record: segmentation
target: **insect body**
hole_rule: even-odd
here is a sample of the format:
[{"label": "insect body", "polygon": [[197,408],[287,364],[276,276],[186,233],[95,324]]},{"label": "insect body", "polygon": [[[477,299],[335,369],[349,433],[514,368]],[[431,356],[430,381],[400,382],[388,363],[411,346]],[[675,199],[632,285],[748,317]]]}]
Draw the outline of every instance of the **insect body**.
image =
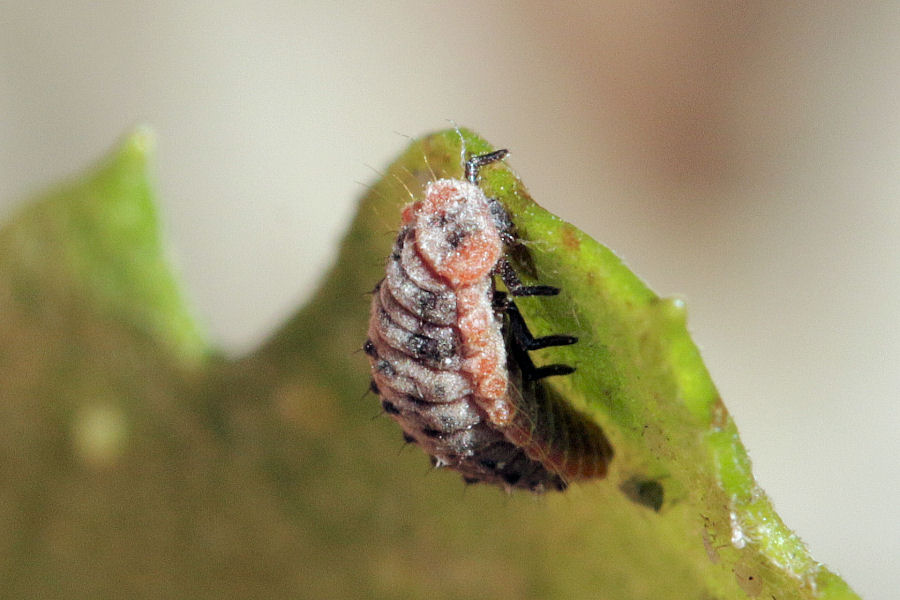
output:
[{"label": "insect body", "polygon": [[[471,158],[466,164],[466,179],[441,179],[427,184],[424,198],[407,206],[403,211],[402,226],[387,264],[385,278],[377,285],[373,299],[368,338],[364,346],[372,367],[372,389],[381,396],[383,409],[403,427],[405,440],[416,443],[432,456],[434,464],[459,470],[467,482],[481,481],[534,490],[564,489],[570,480],[604,476],[612,450],[599,428],[548,390],[541,381],[546,376],[571,373],[574,369],[565,365],[534,366],[527,351],[577,342],[576,338],[562,334],[533,338],[510,296],[557,295],[557,287],[523,285],[503,256],[505,243],[513,241],[509,217],[497,200],[488,199],[478,184],[478,168],[507,156],[506,149]],[[495,290],[494,274],[501,275],[509,293]]]}]

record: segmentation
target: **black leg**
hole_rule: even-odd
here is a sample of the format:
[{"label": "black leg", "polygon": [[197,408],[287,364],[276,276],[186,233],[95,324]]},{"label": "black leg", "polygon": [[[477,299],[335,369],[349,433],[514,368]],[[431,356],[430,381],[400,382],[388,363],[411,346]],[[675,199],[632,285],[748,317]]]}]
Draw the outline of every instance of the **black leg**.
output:
[{"label": "black leg", "polygon": [[504,259],[499,259],[497,266],[498,273],[512,296],[520,297],[531,296],[553,296],[559,294],[559,288],[544,285],[526,286],[522,283],[517,274],[508,262]]},{"label": "black leg", "polygon": [[518,364],[523,376],[526,380],[535,381],[549,376],[566,375],[576,371],[572,366],[561,364],[552,364],[536,368],[527,351],[554,346],[570,345],[577,342],[577,337],[565,335],[554,335],[536,338],[532,335],[515,303],[509,300],[503,292],[495,292],[495,306],[499,295],[508,319],[511,335],[513,342],[511,350],[514,360]]},{"label": "black leg", "polygon": [[524,350],[529,351],[555,346],[572,345],[578,341],[577,337],[566,335],[553,335],[536,338],[531,334],[524,319],[516,306],[513,302],[507,300],[506,305],[506,312],[509,316],[510,327],[512,335],[517,342]]},{"label": "black leg", "polygon": [[478,181],[478,170],[483,166],[501,160],[506,157],[510,152],[506,149],[502,149],[486,154],[472,157],[465,163],[465,177],[470,182],[477,185]]}]

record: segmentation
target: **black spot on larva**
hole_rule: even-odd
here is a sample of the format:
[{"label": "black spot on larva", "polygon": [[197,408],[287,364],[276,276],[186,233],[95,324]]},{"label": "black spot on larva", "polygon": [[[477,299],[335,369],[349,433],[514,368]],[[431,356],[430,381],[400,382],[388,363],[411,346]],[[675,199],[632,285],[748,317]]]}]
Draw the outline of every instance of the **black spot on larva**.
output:
[{"label": "black spot on larva", "polygon": [[521,473],[514,471],[511,471],[500,474],[505,482],[513,487],[521,478]]},{"label": "black spot on larva", "polygon": [[410,354],[414,357],[436,361],[442,358],[437,340],[419,334],[413,333],[408,336],[406,343],[406,347]]},{"label": "black spot on larva", "polygon": [[657,480],[649,479],[632,478],[621,484],[620,488],[626,496],[633,502],[647,507],[657,512],[661,509],[664,501],[664,488]]},{"label": "black spot on larva", "polygon": [[378,371],[383,373],[388,376],[393,376],[397,373],[394,368],[387,360],[381,360],[376,363],[375,367]]},{"label": "black spot on larva", "polygon": [[489,470],[493,470],[497,469],[497,462],[493,460],[487,459],[483,459],[479,461],[480,465]]},{"label": "black spot on larva", "polygon": [[377,350],[375,344],[371,340],[367,339],[364,344],[362,348],[367,355],[371,357],[377,357]]},{"label": "black spot on larva", "polygon": [[430,438],[441,438],[444,432],[436,429],[426,428],[421,431],[424,435]]},{"label": "black spot on larva", "polygon": [[391,259],[395,261],[400,261],[401,257],[401,254],[397,252],[395,252],[391,254]]},{"label": "black spot on larva", "polygon": [[369,391],[377,395],[380,395],[380,391],[375,381],[374,380],[370,380],[369,387]]},{"label": "black spot on larva", "polygon": [[400,414],[399,410],[394,404],[387,400],[382,400],[382,407],[386,413],[396,415]]},{"label": "black spot on larva", "polygon": [[463,480],[465,484],[470,485],[476,484],[481,482],[480,478],[464,476]]},{"label": "black spot on larva", "polygon": [[458,248],[462,241],[466,236],[466,234],[459,230],[454,230],[449,232],[446,238],[447,243],[454,249]]},{"label": "black spot on larva", "polygon": [[419,315],[422,315],[427,312],[434,310],[437,305],[437,296],[433,293],[429,291],[420,289],[416,297],[415,304]]},{"label": "black spot on larva", "polygon": [[403,441],[408,444],[411,444],[416,442],[415,438],[407,433],[405,431],[402,435]]}]

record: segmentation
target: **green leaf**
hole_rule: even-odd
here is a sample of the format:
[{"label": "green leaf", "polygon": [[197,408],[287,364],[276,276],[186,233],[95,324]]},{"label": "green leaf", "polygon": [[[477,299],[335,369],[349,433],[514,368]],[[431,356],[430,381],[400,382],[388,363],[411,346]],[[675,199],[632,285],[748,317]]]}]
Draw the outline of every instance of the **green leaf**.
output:
[{"label": "green leaf", "polygon": [[[365,336],[370,290],[383,274],[380,257],[387,256],[403,205],[433,177],[461,175],[460,138],[456,131],[439,133],[412,144],[364,199],[334,267],[314,300],[250,357],[226,363],[203,341],[165,263],[147,177],[148,132],[138,131],[92,173],[36,201],[0,232],[0,379],[0,477],[9,482],[0,522],[0,582],[15,597],[144,596],[154,597],[703,598],[856,598],[844,582],[810,558],[803,544],[784,526],[755,482],[735,427],[686,332],[681,302],[658,298],[607,249],[533,203],[521,183],[502,164],[483,170],[483,185],[509,208],[528,253],[515,256],[522,277],[563,288],[560,297],[523,299],[519,305],[535,333],[574,333],[582,340],[574,346],[542,350],[538,361],[566,361],[579,367],[573,376],[552,380],[558,393],[601,425],[617,451],[608,478],[540,497],[463,484],[454,472],[428,472],[426,458],[416,447],[404,448],[396,425],[379,415],[378,401],[362,395],[367,386],[367,360],[358,350]],[[490,145],[470,132],[462,132],[469,153],[488,151]]]},{"label": "green leaf", "polygon": [[206,344],[185,308],[162,249],[154,203],[148,181],[148,157],[154,146],[153,134],[147,129],[139,129],[126,139],[117,152],[95,167],[90,174],[45,194],[15,218],[13,223],[4,229],[0,238],[0,275],[18,309],[28,312],[47,302],[52,294],[55,302],[83,302],[85,308],[128,323],[190,361],[199,361],[207,350]]}]

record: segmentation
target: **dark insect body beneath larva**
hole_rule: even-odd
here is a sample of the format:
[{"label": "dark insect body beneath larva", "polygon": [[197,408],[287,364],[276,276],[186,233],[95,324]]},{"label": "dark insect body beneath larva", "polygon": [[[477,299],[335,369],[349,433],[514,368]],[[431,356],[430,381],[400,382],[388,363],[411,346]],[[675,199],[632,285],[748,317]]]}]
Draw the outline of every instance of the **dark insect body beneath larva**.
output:
[{"label": "dark insect body beneath larva", "polygon": [[[404,208],[403,223],[386,266],[386,277],[375,287],[367,342],[362,346],[371,363],[371,390],[380,395],[384,412],[402,426],[404,440],[418,445],[431,455],[433,464],[458,470],[467,483],[484,482],[539,492],[550,489],[564,490],[571,481],[603,477],[613,452],[599,427],[544,386],[542,378],[571,373],[574,369],[565,365],[535,366],[527,352],[546,347],[572,344],[578,340],[565,334],[534,338],[510,296],[556,296],[558,288],[523,285],[503,255],[506,244],[514,241],[509,216],[496,200],[488,199],[478,184],[478,168],[506,157],[506,149],[468,159],[465,180],[441,179],[427,184],[424,198]],[[494,275],[502,277],[508,292],[496,291]]]}]

